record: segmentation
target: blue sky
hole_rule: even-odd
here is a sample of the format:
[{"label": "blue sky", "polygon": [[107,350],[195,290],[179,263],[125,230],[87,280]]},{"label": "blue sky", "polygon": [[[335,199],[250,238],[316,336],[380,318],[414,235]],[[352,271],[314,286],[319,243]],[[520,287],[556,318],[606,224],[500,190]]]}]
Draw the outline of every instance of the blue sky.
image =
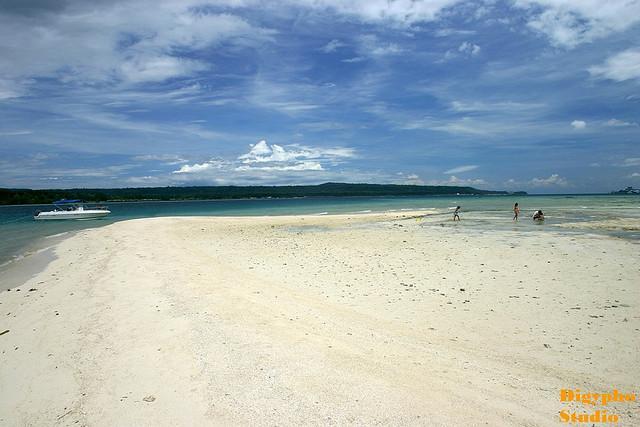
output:
[{"label": "blue sky", "polygon": [[352,0],[93,1],[8,0],[0,3],[0,187],[60,188],[126,186],[304,184],[332,181],[355,182],[469,185],[487,189],[524,190],[537,193],[605,192],[629,185],[640,186],[640,1],[550,0],[468,1]]}]

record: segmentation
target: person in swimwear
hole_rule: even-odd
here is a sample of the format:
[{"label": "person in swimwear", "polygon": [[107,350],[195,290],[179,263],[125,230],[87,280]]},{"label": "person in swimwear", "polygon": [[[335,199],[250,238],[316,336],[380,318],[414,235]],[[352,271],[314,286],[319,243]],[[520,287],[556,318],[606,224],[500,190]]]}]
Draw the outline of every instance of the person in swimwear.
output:
[{"label": "person in swimwear", "polygon": [[459,212],[461,208],[460,206],[459,206],[457,206],[453,214],[453,220],[456,221],[456,218],[459,222],[460,220]]},{"label": "person in swimwear", "polygon": [[534,213],[533,218],[534,221],[544,221],[544,215],[542,211],[540,210],[539,210]]},{"label": "person in swimwear", "polygon": [[519,204],[517,203],[516,202],[513,208],[514,215],[513,220],[516,221],[518,220],[518,218],[520,211]]}]

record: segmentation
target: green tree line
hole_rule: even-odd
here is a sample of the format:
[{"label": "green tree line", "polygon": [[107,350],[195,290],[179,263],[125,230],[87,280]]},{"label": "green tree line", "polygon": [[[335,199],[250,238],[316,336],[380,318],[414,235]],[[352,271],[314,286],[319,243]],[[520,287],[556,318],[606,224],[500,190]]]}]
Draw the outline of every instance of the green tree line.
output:
[{"label": "green tree line", "polygon": [[47,204],[60,199],[78,199],[88,202],[157,200],[161,201],[180,200],[205,200],[220,199],[315,197],[392,196],[451,195],[459,194],[468,195],[509,194],[506,192],[481,190],[470,187],[454,186],[435,186],[413,185],[326,183],[319,185],[279,186],[209,186],[130,188],[92,189],[50,189],[42,190],[20,189],[0,189],[0,205],[29,204]]}]

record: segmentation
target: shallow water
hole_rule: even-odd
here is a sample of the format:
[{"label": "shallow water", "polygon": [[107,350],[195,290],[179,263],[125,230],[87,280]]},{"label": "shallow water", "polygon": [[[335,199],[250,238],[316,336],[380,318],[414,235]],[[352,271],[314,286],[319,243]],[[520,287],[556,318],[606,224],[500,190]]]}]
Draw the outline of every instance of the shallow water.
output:
[{"label": "shallow water", "polygon": [[[16,206],[0,206],[0,266],[5,265],[27,253],[31,253],[53,245],[56,236],[82,229],[102,226],[118,221],[137,218],[172,216],[242,216],[357,213],[425,209],[435,209],[439,214],[425,221],[425,225],[434,224],[452,226],[451,218],[453,207],[460,205],[462,222],[455,227],[470,227],[480,230],[497,230],[502,229],[528,232],[546,229],[569,233],[581,232],[602,233],[630,239],[640,239],[640,196],[600,195],[554,195],[549,196],[464,196],[313,198],[204,201],[107,203],[112,214],[106,219],[78,221],[33,221],[32,216],[36,210],[47,210],[50,206],[42,205]],[[546,219],[543,224],[534,224],[530,217],[536,209],[543,209]],[[521,209],[521,220],[517,223],[512,222],[512,207],[515,202],[519,202]]]}]

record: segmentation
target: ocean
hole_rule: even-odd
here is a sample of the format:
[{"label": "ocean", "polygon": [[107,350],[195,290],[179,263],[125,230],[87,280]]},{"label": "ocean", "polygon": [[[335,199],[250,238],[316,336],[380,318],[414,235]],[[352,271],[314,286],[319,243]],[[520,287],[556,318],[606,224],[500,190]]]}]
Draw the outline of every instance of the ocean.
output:
[{"label": "ocean", "polygon": [[[640,197],[621,195],[543,195],[513,196],[466,196],[383,197],[340,197],[198,201],[159,202],[155,201],[106,203],[112,212],[109,217],[97,220],[33,221],[32,214],[38,210],[49,210],[49,205],[0,206],[0,269],[26,254],[35,252],[51,246],[59,239],[76,230],[104,226],[115,222],[137,218],[179,216],[243,216],[358,213],[426,209],[435,209],[438,214],[429,220],[450,224],[453,207],[462,206],[460,226],[485,230],[506,229],[524,232],[535,232],[543,229],[569,233],[589,233],[604,234],[640,241]],[[533,212],[539,209],[543,210],[546,218],[543,224],[535,224],[531,219]],[[521,220],[515,225],[512,220],[512,209],[515,202],[519,203],[521,210]]]}]

